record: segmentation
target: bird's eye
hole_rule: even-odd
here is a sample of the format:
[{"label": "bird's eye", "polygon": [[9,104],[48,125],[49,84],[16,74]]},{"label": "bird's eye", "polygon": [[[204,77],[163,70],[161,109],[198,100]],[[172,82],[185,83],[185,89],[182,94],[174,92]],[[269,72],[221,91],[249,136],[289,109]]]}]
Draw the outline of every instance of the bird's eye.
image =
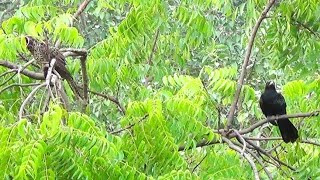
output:
[{"label": "bird's eye", "polygon": [[30,42],[29,38],[27,37],[25,37],[26,41],[26,45],[28,46]]}]

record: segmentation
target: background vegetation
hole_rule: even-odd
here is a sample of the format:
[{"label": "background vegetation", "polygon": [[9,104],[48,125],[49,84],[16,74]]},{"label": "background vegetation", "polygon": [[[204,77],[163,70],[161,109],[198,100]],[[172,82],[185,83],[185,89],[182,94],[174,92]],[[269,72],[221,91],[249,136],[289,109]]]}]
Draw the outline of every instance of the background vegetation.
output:
[{"label": "background vegetation", "polygon": [[[0,2],[0,170],[0,179],[198,179],[285,179],[291,177],[295,179],[316,179],[320,177],[319,167],[320,163],[319,155],[320,121],[318,114],[320,107],[320,78],[319,73],[320,37],[320,1],[316,0],[246,0],[126,0],[83,0],[15,0]],[[48,95],[46,86],[39,86],[44,79],[38,65],[27,63],[33,58],[26,48],[25,35],[49,40],[51,46],[60,47],[67,57],[67,67],[85,92],[87,84],[90,91],[82,103],[75,99],[68,85],[64,83],[72,108],[68,112],[57,97],[45,102]],[[296,143],[284,144],[279,136],[279,129],[266,122],[258,104],[258,100],[267,80],[274,80],[287,101],[287,113],[293,115],[291,120],[299,130],[299,139]],[[256,24],[258,33],[252,36]],[[249,42],[254,38],[252,51]],[[238,89],[241,97],[235,97]],[[237,85],[243,80],[244,86]],[[260,18],[263,22],[257,27]],[[255,128],[257,122],[262,123]]]}]

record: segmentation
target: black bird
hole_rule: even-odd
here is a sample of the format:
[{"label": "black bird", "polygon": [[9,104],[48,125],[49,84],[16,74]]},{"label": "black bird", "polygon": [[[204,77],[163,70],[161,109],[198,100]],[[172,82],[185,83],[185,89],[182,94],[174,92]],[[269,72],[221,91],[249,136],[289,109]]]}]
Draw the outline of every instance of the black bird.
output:
[{"label": "black bird", "polygon": [[69,71],[67,70],[66,65],[66,61],[64,55],[57,48],[53,47],[49,47],[49,45],[34,38],[30,36],[26,36],[26,40],[27,48],[31,53],[38,64],[42,66],[44,73],[45,78],[47,76],[48,66],[53,58],[57,59],[56,60],[54,67],[54,69],[58,72],[61,77],[67,81],[75,95],[79,98],[82,98],[81,94],[78,88]]},{"label": "black bird", "polygon": [[[271,116],[282,115],[286,114],[286,103],[284,98],[281,94],[276,91],[274,82],[268,82],[266,83],[265,90],[261,96],[259,101],[260,107],[263,113],[266,117]],[[298,137],[298,132],[294,125],[290,122],[288,118],[270,122],[274,125],[278,125],[279,127],[282,138],[285,143],[291,142],[295,142]]]}]

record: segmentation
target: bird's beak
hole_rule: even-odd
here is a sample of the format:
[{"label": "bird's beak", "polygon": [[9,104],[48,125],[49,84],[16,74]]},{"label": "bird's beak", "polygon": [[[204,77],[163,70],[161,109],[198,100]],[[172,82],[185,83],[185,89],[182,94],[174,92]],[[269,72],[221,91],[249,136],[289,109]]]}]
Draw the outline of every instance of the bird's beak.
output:
[{"label": "bird's beak", "polygon": [[270,81],[266,84],[268,84],[268,86],[275,86],[275,83],[272,81]]}]

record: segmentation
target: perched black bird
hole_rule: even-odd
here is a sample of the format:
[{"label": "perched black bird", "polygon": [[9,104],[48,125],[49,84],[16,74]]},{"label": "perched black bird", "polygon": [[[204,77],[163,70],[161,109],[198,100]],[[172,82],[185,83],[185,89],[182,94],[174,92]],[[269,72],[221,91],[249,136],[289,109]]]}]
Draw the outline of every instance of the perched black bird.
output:
[{"label": "perched black bird", "polygon": [[47,75],[48,68],[52,59],[55,58],[56,60],[55,65],[54,63],[54,68],[59,74],[63,79],[67,80],[67,81],[70,86],[72,90],[78,98],[82,97],[77,87],[77,86],[70,73],[67,69],[66,66],[66,61],[64,56],[58,49],[54,47],[50,47],[46,44],[43,42],[41,42],[30,36],[26,36],[26,40],[27,48],[30,51],[37,63],[42,66],[44,73],[45,78]]},{"label": "perched black bird", "polygon": [[[263,113],[266,117],[271,116],[282,115],[286,114],[286,103],[284,98],[281,94],[276,92],[275,85],[273,82],[267,82],[265,88],[265,90],[261,96],[259,101],[260,107]],[[291,142],[295,142],[298,137],[298,132],[294,125],[290,122],[288,118],[287,119],[283,119],[272,122],[270,122],[274,125],[278,125],[279,127],[282,138],[285,143]]]}]

